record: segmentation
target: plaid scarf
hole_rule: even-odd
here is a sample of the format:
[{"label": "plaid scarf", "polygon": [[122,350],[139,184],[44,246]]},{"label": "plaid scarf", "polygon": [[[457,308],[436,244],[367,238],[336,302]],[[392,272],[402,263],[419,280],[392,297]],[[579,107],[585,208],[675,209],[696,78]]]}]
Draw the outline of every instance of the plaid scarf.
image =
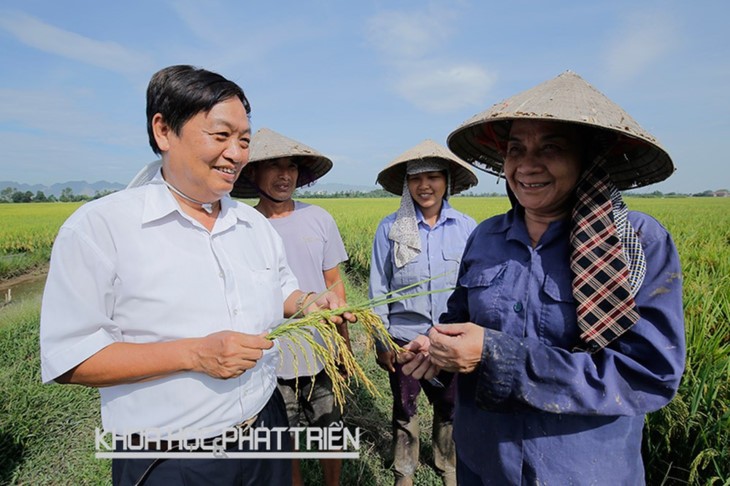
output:
[{"label": "plaid scarf", "polygon": [[583,174],[576,188],[576,202],[572,215],[572,227],[570,238],[572,249],[570,262],[573,275],[573,294],[577,304],[577,317],[581,342],[576,348],[594,353],[600,350],[622,334],[638,321],[639,315],[633,298],[643,282],[646,268],[645,257],[636,233],[627,218],[628,210],[607,173],[600,167],[594,166]]}]

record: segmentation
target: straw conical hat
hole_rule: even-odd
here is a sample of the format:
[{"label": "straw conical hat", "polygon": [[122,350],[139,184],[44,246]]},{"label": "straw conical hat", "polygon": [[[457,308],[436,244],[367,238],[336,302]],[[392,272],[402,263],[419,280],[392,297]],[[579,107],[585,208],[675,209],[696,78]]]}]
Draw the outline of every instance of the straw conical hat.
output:
[{"label": "straw conical hat", "polygon": [[456,194],[477,184],[479,180],[470,166],[458,158],[446,148],[429,139],[427,139],[394,159],[378,174],[377,181],[386,191],[398,195],[402,195],[404,179],[406,175],[406,163],[410,161],[428,159],[439,159],[448,163],[451,180],[451,194]]},{"label": "straw conical hat", "polygon": [[449,135],[447,142],[452,151],[476,167],[497,176],[502,172],[503,159],[498,146],[506,140],[508,128],[506,121],[521,119],[532,119],[569,122],[609,131],[618,138],[606,155],[605,167],[618,189],[626,189],[645,186],[668,178],[674,171],[673,163],[665,149],[627,113],[575,73],[567,71],[557,77],[494,105],[487,110],[469,119]]},{"label": "straw conical hat", "polygon": [[[286,137],[270,129],[262,128],[253,135],[250,146],[249,165],[262,161],[287,157],[295,157],[300,167],[299,175],[296,184],[297,188],[313,182],[326,174],[332,167],[332,161],[312,148],[295,140]],[[259,194],[249,177],[248,164],[231,191],[231,196],[241,198],[257,198]],[[306,170],[300,170],[304,166]]]}]

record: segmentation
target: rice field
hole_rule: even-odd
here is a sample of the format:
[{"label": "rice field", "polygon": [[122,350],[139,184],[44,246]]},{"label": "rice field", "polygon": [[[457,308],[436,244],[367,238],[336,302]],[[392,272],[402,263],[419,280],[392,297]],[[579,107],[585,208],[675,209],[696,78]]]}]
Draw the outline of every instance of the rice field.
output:
[{"label": "rice field", "polygon": [[[657,218],[672,234],[682,260],[684,284],[684,303],[688,349],[687,369],[678,395],[669,406],[649,416],[645,432],[644,454],[647,471],[647,484],[667,484],[730,485],[730,198],[682,198],[670,199],[626,198],[630,209],[643,211]],[[72,203],[0,204],[0,280],[47,262],[53,239],[63,221],[80,204]],[[350,281],[363,283],[367,279],[372,239],[378,222],[386,215],[397,210],[399,200],[395,198],[377,199],[307,199],[303,201],[325,207],[336,219],[350,258],[347,268]],[[451,200],[453,206],[480,221],[509,209],[508,198],[455,198]],[[388,425],[385,421],[381,431],[371,430],[372,437],[387,435]],[[357,417],[356,422],[368,424],[367,418]],[[0,433],[13,435],[4,426]],[[353,403],[352,410],[364,409]],[[382,444],[373,447],[382,451]],[[378,408],[388,409],[387,403]]]},{"label": "rice field", "polygon": [[81,203],[9,203],[0,205],[0,279],[12,277],[27,272],[32,269],[46,264],[50,257],[51,248],[56,235],[63,222]]}]

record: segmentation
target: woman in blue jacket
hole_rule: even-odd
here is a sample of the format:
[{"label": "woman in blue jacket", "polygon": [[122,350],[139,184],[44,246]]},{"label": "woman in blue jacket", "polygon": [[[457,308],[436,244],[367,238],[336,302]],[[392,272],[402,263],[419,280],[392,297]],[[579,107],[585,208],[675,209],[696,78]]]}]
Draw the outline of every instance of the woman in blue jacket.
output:
[{"label": "woman in blue jacket", "polygon": [[640,187],[666,179],[675,170],[667,152],[624,111],[574,73],[569,72],[500,103],[463,124],[447,139],[452,150],[476,166],[506,178],[514,209],[480,223],[465,248],[456,289],[440,322],[458,323],[434,328],[427,338],[418,338],[407,346],[413,353],[400,354],[406,373],[427,378],[440,369],[459,373],[454,428],[460,484],[561,484],[626,485],[644,484],[641,444],[644,415],[665,406],[675,395],[686,363],[680,262],[670,235],[653,217],[626,209],[618,190]]}]

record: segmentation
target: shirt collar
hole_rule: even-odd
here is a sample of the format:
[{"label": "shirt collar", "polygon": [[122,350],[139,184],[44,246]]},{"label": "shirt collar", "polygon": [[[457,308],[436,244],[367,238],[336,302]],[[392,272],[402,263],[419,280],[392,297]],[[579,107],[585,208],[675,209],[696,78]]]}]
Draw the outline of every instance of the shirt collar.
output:
[{"label": "shirt collar", "polygon": [[179,205],[172,194],[165,185],[162,179],[161,171],[159,169],[156,174],[150,181],[145,184],[146,190],[142,218],[142,223],[144,224],[158,220],[176,211],[179,211]]},{"label": "shirt collar", "polygon": [[[501,232],[506,232],[506,239],[519,241],[528,246],[532,245],[528,234],[524,218],[524,212],[520,210],[511,209],[500,222],[492,228],[490,232],[496,233]],[[563,236],[570,223],[568,220],[558,220],[550,223],[547,229],[541,238],[541,244],[545,245]]]},{"label": "shirt collar", "polygon": [[507,213],[502,214],[498,219],[490,220],[490,224],[485,226],[484,231],[491,234],[503,233],[507,232],[512,228],[516,218],[515,219],[514,209],[510,209]]},{"label": "shirt collar", "polygon": [[[156,174],[150,181],[146,183],[146,189],[142,221],[143,224],[159,220],[171,214],[176,212],[186,218],[190,217],[183,214],[177,201],[169,189],[164,184],[160,169]],[[250,225],[251,219],[235,200],[233,200],[227,195],[221,199],[221,209],[213,232],[220,232],[226,230],[240,221]]]},{"label": "shirt collar", "polygon": [[[446,221],[450,219],[455,219],[456,210],[452,208],[446,199],[442,199],[442,207],[438,218],[434,227],[438,226],[442,224]],[[418,223],[426,224],[420,207],[416,204],[414,204]]]}]

